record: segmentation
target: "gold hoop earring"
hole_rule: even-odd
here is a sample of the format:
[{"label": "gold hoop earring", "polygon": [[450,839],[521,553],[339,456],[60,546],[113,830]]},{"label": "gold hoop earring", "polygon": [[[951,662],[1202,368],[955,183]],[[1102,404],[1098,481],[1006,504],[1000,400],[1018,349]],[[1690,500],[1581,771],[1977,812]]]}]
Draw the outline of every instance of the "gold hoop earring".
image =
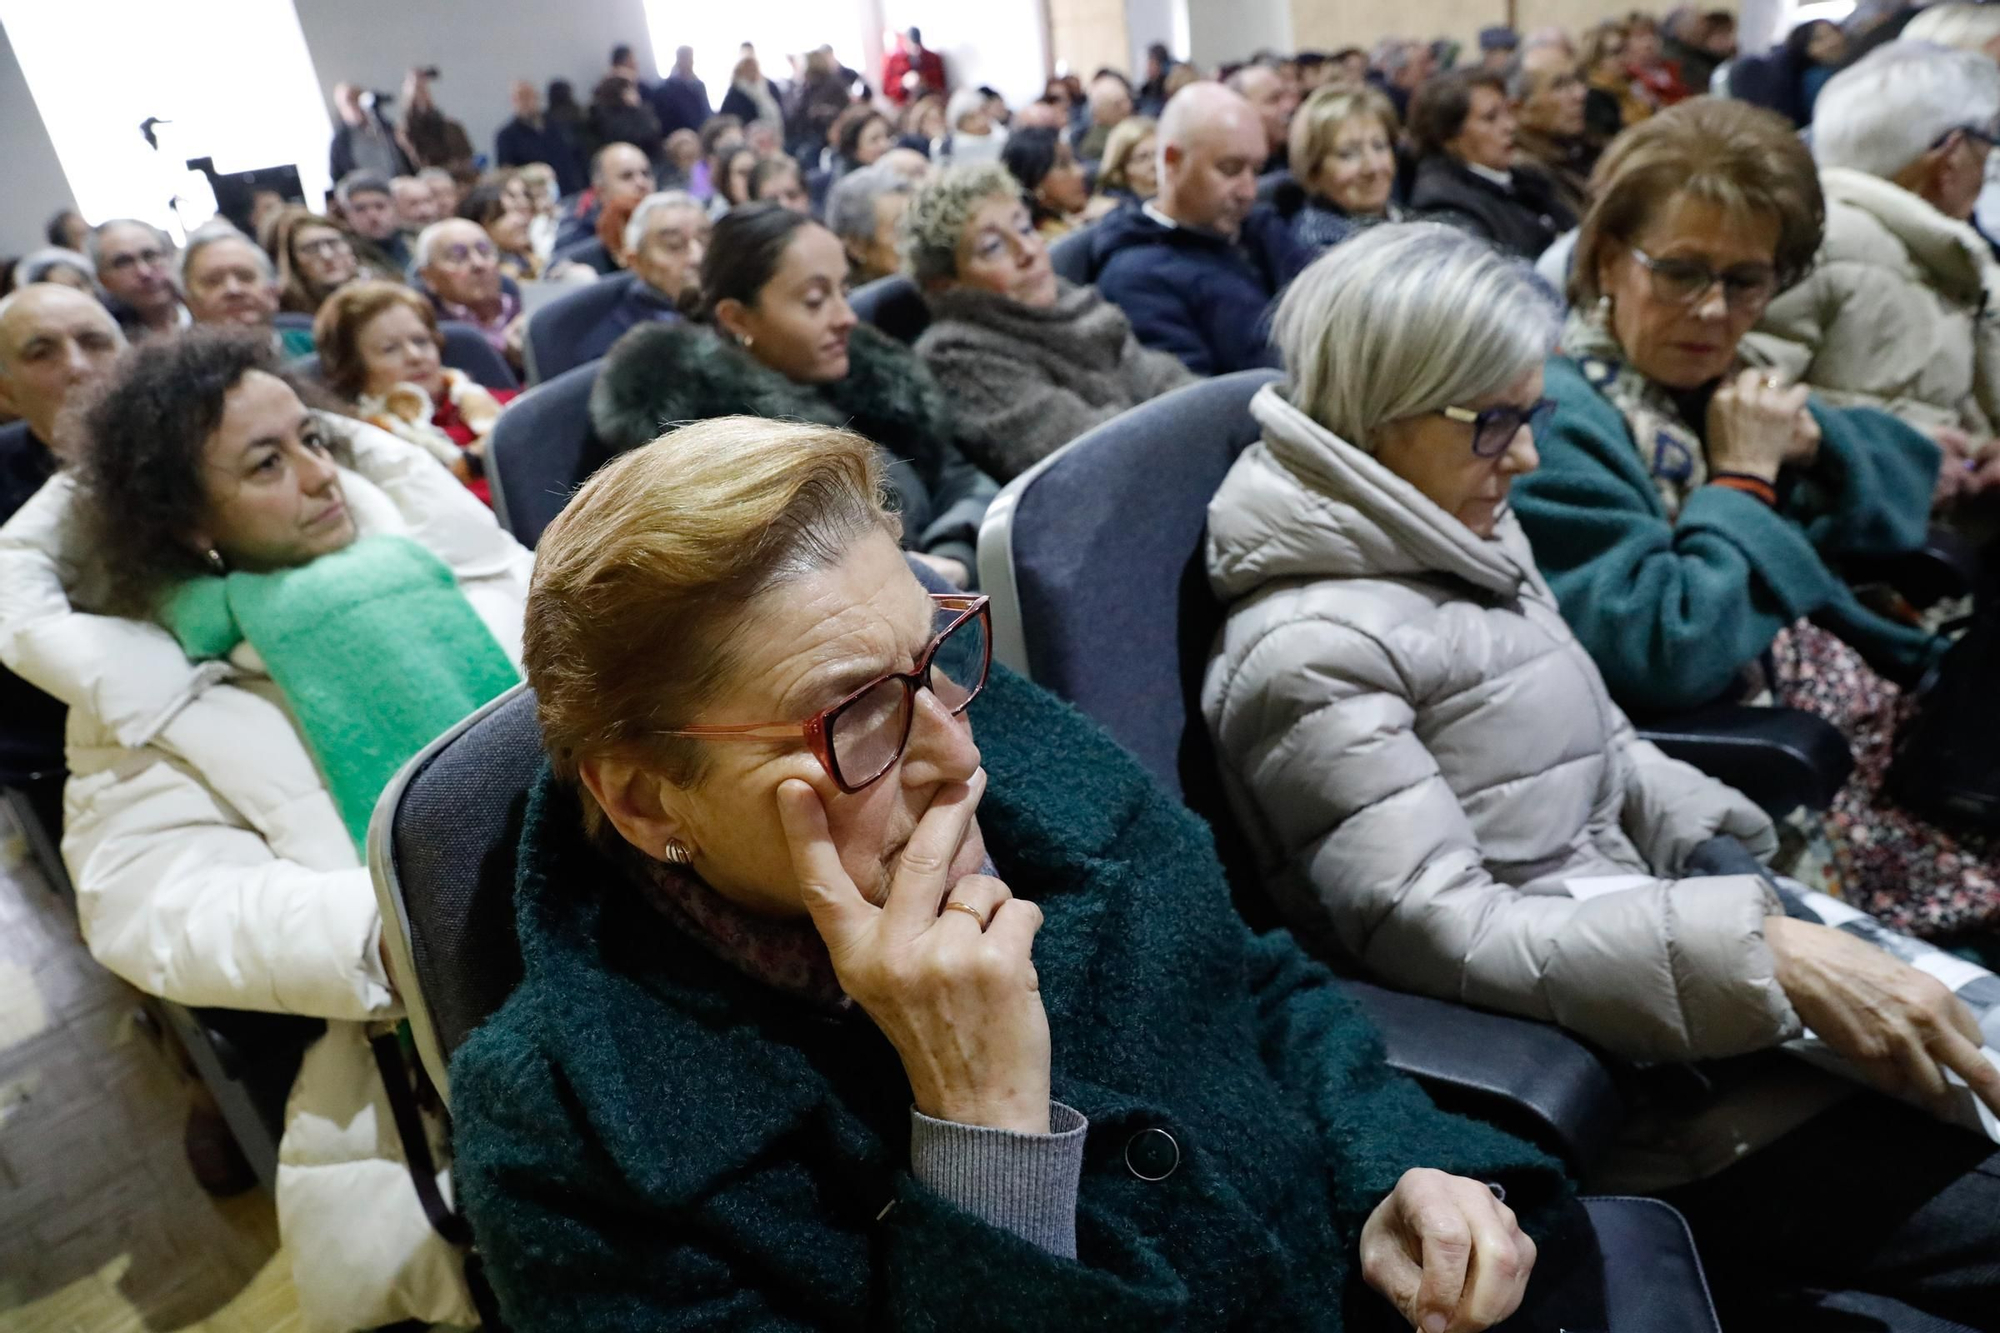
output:
[{"label": "gold hoop earring", "polygon": [[691,852],[679,839],[669,838],[663,847],[662,858],[666,863],[685,866],[691,864],[692,858]]}]

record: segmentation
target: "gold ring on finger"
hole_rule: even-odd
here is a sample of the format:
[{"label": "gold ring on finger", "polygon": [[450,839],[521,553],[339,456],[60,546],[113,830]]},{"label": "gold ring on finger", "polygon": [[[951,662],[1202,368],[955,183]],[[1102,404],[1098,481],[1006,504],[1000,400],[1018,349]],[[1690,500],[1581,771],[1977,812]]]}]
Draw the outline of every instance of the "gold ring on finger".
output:
[{"label": "gold ring on finger", "polygon": [[952,900],[945,904],[944,910],[954,910],[963,912],[971,916],[978,923],[982,934],[987,926],[987,920],[984,914],[974,906],[961,900]]}]

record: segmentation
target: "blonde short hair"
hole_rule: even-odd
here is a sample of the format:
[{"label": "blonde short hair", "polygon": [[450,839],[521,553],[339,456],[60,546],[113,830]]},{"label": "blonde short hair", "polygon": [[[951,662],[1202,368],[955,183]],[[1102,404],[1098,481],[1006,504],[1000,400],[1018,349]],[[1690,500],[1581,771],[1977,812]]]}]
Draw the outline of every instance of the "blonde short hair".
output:
[{"label": "blonde short hair", "polygon": [[1133,153],[1145,138],[1157,134],[1157,122],[1153,117],[1132,115],[1120,121],[1108,134],[1101,157],[1097,186],[1099,192],[1132,189],[1128,169]]},{"label": "blonde short hair", "polygon": [[1303,185],[1312,180],[1319,163],[1332,152],[1340,129],[1351,120],[1371,116],[1379,120],[1392,145],[1401,131],[1393,105],[1385,95],[1371,86],[1331,85],[1318,89],[1302,104],[1291,122],[1287,154],[1295,178]]},{"label": "blonde short hair", "polygon": [[[730,637],[747,602],[804,574],[837,564],[857,541],[872,533],[899,534],[899,522],[885,507],[883,467],[877,447],[853,431],[733,415],[686,425],[616,459],[589,479],[542,535],[525,612],[523,648],[527,680],[536,692],[543,742],[556,776],[574,784],[584,758],[613,752],[640,753],[676,784],[693,785],[705,775],[700,742],[656,733],[692,723],[738,667]],[[603,811],[579,784],[585,830],[599,842],[611,836]]]},{"label": "blonde short hair", "polygon": [[1655,214],[1682,193],[1715,204],[1734,217],[1769,215],[1781,227],[1773,260],[1781,289],[1797,283],[1810,269],[1824,233],[1825,205],[1814,160],[1788,121],[1775,112],[1734,100],[1700,97],[1671,106],[1617,136],[1598,163],[1589,182],[1590,205],[1579,226],[1569,289],[1572,304],[1583,309],[1599,300],[1597,270],[1606,246],[1632,242]]},{"label": "blonde short hair", "polygon": [[921,286],[957,278],[958,246],[975,211],[990,198],[1022,199],[1022,188],[1008,170],[998,163],[978,163],[947,168],[916,189],[899,225],[898,249],[904,272]]}]

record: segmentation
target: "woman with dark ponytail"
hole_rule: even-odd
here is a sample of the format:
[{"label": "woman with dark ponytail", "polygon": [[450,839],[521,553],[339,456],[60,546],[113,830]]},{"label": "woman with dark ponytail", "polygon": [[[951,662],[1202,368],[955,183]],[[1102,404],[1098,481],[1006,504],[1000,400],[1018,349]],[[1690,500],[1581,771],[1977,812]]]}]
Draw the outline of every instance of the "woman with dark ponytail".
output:
[{"label": "woman with dark ponytail", "polygon": [[839,239],[814,220],[773,203],[755,203],[717,219],[701,267],[701,312],[699,322],[636,327],[613,347],[592,394],[591,415],[597,436],[611,455],[653,442],[665,424],[738,415],[849,426],[884,449],[888,481],[898,500],[903,544],[961,587],[972,583],[978,525],[997,486],[960,453],[948,403],[929,371],[908,348],[858,321],[844,294],[847,259]]}]

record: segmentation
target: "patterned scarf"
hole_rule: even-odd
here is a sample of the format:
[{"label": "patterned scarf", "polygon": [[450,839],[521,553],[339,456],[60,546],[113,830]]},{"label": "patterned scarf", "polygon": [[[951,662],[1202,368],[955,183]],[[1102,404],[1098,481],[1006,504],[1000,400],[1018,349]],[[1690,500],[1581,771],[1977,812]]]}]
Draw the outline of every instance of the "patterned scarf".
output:
[{"label": "patterned scarf", "polygon": [[737,907],[704,883],[690,868],[661,862],[634,850],[627,859],[641,891],[653,909],[714,956],[754,980],[824,1008],[844,1010],[853,1004],[839,984],[827,947],[809,917],[768,917]]},{"label": "patterned scarf", "polygon": [[1624,418],[1632,439],[1670,520],[1677,518],[1685,498],[1707,482],[1708,469],[1701,438],[1683,419],[1670,394],[1630,365],[1608,325],[1603,301],[1594,311],[1571,310],[1561,337],[1561,351],[1575,361],[1584,378],[1616,407]]}]

